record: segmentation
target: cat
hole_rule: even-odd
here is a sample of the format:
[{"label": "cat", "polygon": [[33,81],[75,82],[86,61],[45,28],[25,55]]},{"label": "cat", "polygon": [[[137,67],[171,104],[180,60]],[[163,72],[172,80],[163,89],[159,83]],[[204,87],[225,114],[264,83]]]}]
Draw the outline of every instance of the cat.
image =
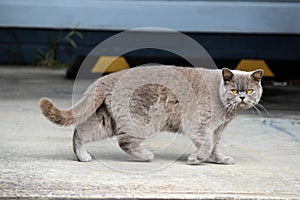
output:
[{"label": "cat", "polygon": [[116,72],[102,77],[91,84],[81,99],[73,106],[66,110],[61,110],[55,107],[51,100],[42,97],[40,101],[40,108],[44,116],[54,123],[63,126],[68,126],[75,124],[73,139],[73,149],[78,161],[86,162],[92,160],[92,156],[85,147],[85,143],[109,137],[117,136],[120,148],[129,154],[144,161],[150,161],[154,159],[154,154],[141,145],[142,141],[155,133],[165,131],[185,134],[191,139],[197,149],[187,157],[187,164],[199,164],[206,161],[222,164],[234,164],[234,159],[221,153],[219,143],[222,131],[240,110],[248,109],[258,103],[262,95],[262,88],[261,81],[263,74],[263,70],[259,69],[249,72],[227,69],[211,69],[171,66],[157,66],[137,67]]}]

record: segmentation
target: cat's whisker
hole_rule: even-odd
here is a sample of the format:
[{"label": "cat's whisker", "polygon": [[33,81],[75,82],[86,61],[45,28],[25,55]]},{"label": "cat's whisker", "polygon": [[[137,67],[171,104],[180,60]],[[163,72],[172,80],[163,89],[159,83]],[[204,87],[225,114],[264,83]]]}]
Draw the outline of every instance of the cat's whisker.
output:
[{"label": "cat's whisker", "polygon": [[256,105],[253,103],[251,103],[252,107],[251,108],[256,110],[261,117],[265,117],[262,115],[260,108],[261,109],[266,113],[268,117],[271,117],[270,113],[268,112],[264,106],[258,103]]},{"label": "cat's whisker", "polygon": [[[233,104],[232,105],[229,112],[228,113],[228,114],[232,114],[232,112],[236,111],[236,106],[237,108],[236,104],[237,103]],[[236,115],[236,112],[235,113]]]},{"label": "cat's whisker", "polygon": [[234,111],[234,115],[237,115],[237,109],[238,105],[237,104],[233,107],[235,107]]},{"label": "cat's whisker", "polygon": [[252,103],[252,109],[253,107],[262,118],[263,116],[259,109],[253,104]]},{"label": "cat's whisker", "polygon": [[231,103],[229,102],[225,104],[223,108],[222,106],[222,110],[225,112],[227,112],[231,105]]},{"label": "cat's whisker", "polygon": [[218,114],[226,114],[228,110],[229,106],[230,108],[231,103],[229,102],[226,103],[226,104],[219,108],[218,112],[217,110]]},{"label": "cat's whisker", "polygon": [[256,105],[263,110],[268,116],[269,117],[271,117],[270,113],[268,112],[264,106],[259,103]]},{"label": "cat's whisker", "polygon": [[226,113],[226,108],[220,108],[217,113],[219,114],[223,114],[222,115]]},{"label": "cat's whisker", "polygon": [[251,106],[251,110],[252,114],[255,114],[253,113],[257,111],[254,109],[252,103]]},{"label": "cat's whisker", "polygon": [[234,106],[232,106],[229,111],[228,114],[231,115],[234,110]]}]

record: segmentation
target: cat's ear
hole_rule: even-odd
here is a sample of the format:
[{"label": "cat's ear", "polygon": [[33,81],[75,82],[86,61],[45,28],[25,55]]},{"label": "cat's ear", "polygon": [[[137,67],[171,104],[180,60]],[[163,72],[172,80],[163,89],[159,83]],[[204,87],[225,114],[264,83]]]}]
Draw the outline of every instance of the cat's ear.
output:
[{"label": "cat's ear", "polygon": [[258,70],[253,71],[251,75],[251,78],[256,81],[259,82],[260,82],[260,81],[263,76],[264,71],[262,69],[258,69]]},{"label": "cat's ear", "polygon": [[232,81],[234,76],[235,75],[231,72],[233,71],[231,71],[227,68],[223,68],[222,70],[222,74],[223,78],[225,84]]}]

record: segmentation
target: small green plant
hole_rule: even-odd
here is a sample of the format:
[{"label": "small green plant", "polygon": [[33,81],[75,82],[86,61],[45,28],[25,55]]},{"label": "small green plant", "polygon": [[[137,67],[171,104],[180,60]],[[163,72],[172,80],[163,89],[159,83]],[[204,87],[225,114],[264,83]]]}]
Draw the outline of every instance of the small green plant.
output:
[{"label": "small green plant", "polygon": [[63,34],[63,31],[60,31],[54,42],[52,38],[48,37],[47,41],[48,45],[48,47],[47,51],[45,51],[39,48],[37,48],[37,53],[36,57],[37,61],[37,65],[40,66],[51,68],[57,68],[62,67],[65,65],[57,60],[57,52],[58,48],[63,42],[67,42],[69,44],[74,48],[77,48],[77,45],[74,39],[76,37],[82,39],[83,39],[83,35],[78,31],[77,30],[77,25],[76,27],[66,34]]},{"label": "small green plant", "polygon": [[17,60],[23,63],[27,62],[26,61],[23,50],[22,51],[22,46],[18,36],[15,30],[13,29],[9,29],[8,31],[10,32],[14,40],[14,44],[10,45],[6,47],[6,52],[9,58],[8,62],[10,63],[8,64],[14,64],[15,62],[15,60]]}]

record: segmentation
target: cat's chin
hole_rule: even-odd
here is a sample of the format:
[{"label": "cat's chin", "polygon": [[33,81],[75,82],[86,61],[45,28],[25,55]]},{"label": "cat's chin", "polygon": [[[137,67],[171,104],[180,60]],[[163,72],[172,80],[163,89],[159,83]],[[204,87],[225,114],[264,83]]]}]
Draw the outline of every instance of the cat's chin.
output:
[{"label": "cat's chin", "polygon": [[249,109],[251,106],[252,105],[242,102],[240,104],[239,102],[238,108],[245,110],[243,109]]}]

